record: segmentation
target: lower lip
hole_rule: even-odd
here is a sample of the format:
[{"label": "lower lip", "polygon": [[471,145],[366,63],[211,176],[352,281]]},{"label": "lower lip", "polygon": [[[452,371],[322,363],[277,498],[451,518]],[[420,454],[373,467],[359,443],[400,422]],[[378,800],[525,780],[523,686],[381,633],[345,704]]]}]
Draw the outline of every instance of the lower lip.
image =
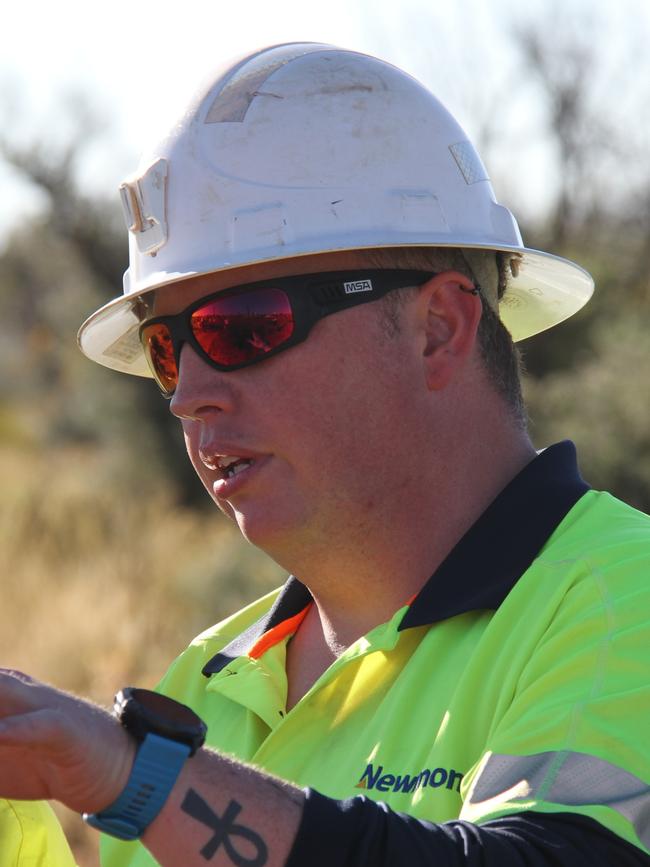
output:
[{"label": "lower lip", "polygon": [[230,477],[216,480],[213,484],[212,489],[216,498],[222,500],[227,500],[239,492],[242,487],[246,485],[268,459],[269,458],[256,458],[249,466]]}]

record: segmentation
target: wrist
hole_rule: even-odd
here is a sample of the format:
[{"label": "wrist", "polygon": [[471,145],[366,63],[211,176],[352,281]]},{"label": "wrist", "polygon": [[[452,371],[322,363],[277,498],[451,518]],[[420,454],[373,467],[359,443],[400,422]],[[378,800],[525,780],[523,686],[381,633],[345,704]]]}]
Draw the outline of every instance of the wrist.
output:
[{"label": "wrist", "polygon": [[92,744],[86,758],[92,768],[87,775],[87,782],[83,793],[79,793],[78,808],[90,812],[100,811],[115,801],[127,783],[137,751],[138,744],[113,715],[104,708],[97,706],[87,705],[93,716],[84,720],[85,727],[96,731]]},{"label": "wrist", "polygon": [[116,745],[113,751],[114,758],[110,778],[106,780],[97,796],[88,802],[88,812],[99,812],[105,809],[117,799],[125,788],[128,782],[138,750],[139,745],[136,740],[115,720],[115,737]]},{"label": "wrist", "polygon": [[139,746],[126,784],[116,799],[100,812],[83,814],[84,820],[93,827],[124,840],[138,839],[162,809],[190,752],[187,745],[150,733]]},{"label": "wrist", "polygon": [[[127,747],[120,752],[121,759],[116,766],[113,784],[102,788],[104,806],[96,812],[83,813],[84,820],[93,827],[125,840],[137,839],[160,812],[185,762],[202,745],[207,730],[200,718],[187,707],[164,696],[146,690],[127,688],[116,695],[114,713],[120,723],[120,736],[128,742]],[[109,789],[113,798],[106,804]]]}]

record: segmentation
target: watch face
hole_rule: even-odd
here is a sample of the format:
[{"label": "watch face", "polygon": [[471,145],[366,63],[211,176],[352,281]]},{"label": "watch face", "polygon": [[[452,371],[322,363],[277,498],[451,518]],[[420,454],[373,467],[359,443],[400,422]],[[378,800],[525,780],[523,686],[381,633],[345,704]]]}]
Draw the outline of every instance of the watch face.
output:
[{"label": "watch face", "polygon": [[142,741],[150,732],[186,744],[192,748],[192,755],[204,742],[207,729],[202,720],[190,708],[163,695],[144,689],[127,687],[118,693],[115,699],[114,712],[122,724],[137,740]]},{"label": "watch face", "polygon": [[131,698],[135,699],[143,709],[152,715],[159,716],[169,724],[194,725],[199,719],[195,713],[188,707],[165,696],[149,690],[134,688],[131,692]]}]

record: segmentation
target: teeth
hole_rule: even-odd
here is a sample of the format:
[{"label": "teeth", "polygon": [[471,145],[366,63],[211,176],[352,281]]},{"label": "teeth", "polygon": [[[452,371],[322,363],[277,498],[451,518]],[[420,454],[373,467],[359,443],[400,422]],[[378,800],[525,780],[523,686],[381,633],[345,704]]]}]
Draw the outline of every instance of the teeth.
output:
[{"label": "teeth", "polygon": [[220,455],[213,458],[202,456],[203,463],[211,469],[220,471],[224,478],[229,478],[250,466],[254,460],[235,455]]},{"label": "teeth", "polygon": [[237,456],[220,456],[217,461],[219,467],[224,470],[233,464],[242,459]]},{"label": "teeth", "polygon": [[219,466],[225,478],[229,478],[237,474],[251,465],[252,460],[248,459],[233,457],[219,459]]}]

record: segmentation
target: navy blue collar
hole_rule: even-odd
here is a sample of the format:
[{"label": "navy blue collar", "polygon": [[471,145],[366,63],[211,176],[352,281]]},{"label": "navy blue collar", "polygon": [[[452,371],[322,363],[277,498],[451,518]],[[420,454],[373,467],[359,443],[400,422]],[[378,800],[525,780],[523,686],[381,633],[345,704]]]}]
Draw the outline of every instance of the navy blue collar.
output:
[{"label": "navy blue collar", "polygon": [[[579,474],[574,444],[564,441],[543,451],[507,485],[457,544],[423,587],[406,612],[398,629],[429,625],[471,610],[498,608],[520,577],[529,567],[547,540],[572,507],[590,489]],[[313,599],[307,587],[291,576],[270,610],[211,659],[203,669],[203,674],[209,676],[219,671],[233,659],[246,653],[259,637],[279,623],[301,611]]]}]

